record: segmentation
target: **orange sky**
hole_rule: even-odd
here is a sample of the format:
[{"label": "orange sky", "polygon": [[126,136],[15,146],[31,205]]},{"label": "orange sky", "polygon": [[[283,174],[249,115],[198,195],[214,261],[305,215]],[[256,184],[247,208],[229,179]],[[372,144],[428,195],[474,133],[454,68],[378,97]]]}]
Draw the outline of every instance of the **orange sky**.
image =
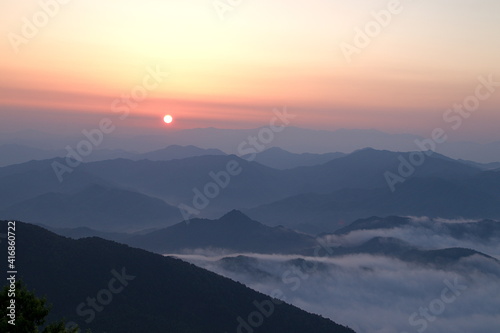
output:
[{"label": "orange sky", "polygon": [[[22,2],[4,1],[0,4],[0,34],[4,36],[0,43],[0,131],[38,127],[48,130],[67,122],[69,128],[80,128],[106,114],[112,114],[112,102],[142,83],[150,68],[158,68],[170,74],[134,108],[124,124],[130,127],[158,127],[164,114],[169,113],[175,116],[174,128],[213,127],[247,128],[267,124],[273,107],[287,106],[298,115],[295,126],[321,129],[354,128],[374,128],[391,132],[408,132],[425,135],[437,126],[442,126],[442,115],[446,109],[473,93],[478,83],[477,76],[493,74],[500,80],[500,46],[498,42],[500,2],[493,0],[474,2],[470,0],[400,1],[400,13],[391,14],[390,23],[371,39],[370,44],[347,61],[340,47],[343,43],[354,45],[355,30],[373,22],[372,12],[386,10],[390,1],[359,0],[355,1],[337,0],[285,1],[244,0],[221,17],[213,5],[214,1],[151,0],[101,1],[93,0],[37,1],[27,0]],[[498,140],[500,87],[498,93],[482,103],[479,109],[455,135],[457,139],[477,136],[478,140]],[[34,33],[25,27],[27,21],[40,24]],[[53,3],[45,9],[53,15],[44,14],[41,3]]]}]

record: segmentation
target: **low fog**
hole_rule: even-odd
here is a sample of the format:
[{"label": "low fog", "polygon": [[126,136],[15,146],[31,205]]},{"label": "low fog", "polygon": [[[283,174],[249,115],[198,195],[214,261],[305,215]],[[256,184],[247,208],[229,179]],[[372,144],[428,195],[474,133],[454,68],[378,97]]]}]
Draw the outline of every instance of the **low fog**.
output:
[{"label": "low fog", "polygon": [[[461,260],[452,271],[438,270],[423,266],[412,265],[393,259],[368,255],[353,255],[335,258],[300,257],[307,262],[293,264],[289,261],[299,257],[295,256],[243,254],[253,259],[235,267],[228,267],[220,261],[221,257],[207,257],[200,255],[177,255],[177,257],[237,281],[268,295],[281,295],[281,299],[305,310],[325,316],[339,323],[347,325],[360,333],[442,332],[498,333],[500,320],[500,288],[498,284],[500,276],[500,265],[482,257],[476,256]],[[448,284],[454,285],[459,290],[448,291],[444,294],[449,304],[441,300],[444,288],[448,288]],[[429,319],[420,314],[420,308],[429,308]],[[412,325],[409,318],[414,315]],[[236,260],[242,258],[232,255]]]},{"label": "low fog", "polygon": [[[441,333],[446,332],[497,333],[500,326],[500,264],[497,260],[476,254],[453,262],[445,267],[441,267],[405,262],[389,257],[361,254],[331,257],[323,247],[317,256],[241,254],[229,254],[213,250],[197,250],[190,254],[171,255],[242,283],[265,294],[274,296],[305,310],[325,316],[341,324],[347,325],[359,333]],[[464,247],[473,249],[498,258],[500,254],[499,240],[481,243],[476,239],[456,239],[445,233],[438,234],[434,231],[412,225],[403,228],[355,231],[343,236],[331,235],[323,237],[322,242],[332,246],[354,246],[377,236],[398,238],[422,249],[442,249],[452,247]],[[463,223],[472,221],[440,221],[444,223]]]},{"label": "low fog", "polygon": [[500,237],[493,237],[489,239],[480,238],[473,235],[468,235],[460,239],[455,238],[449,234],[446,228],[446,224],[463,224],[480,222],[480,220],[461,220],[439,219],[430,219],[427,217],[410,217],[412,223],[407,226],[388,229],[360,230],[353,231],[345,235],[340,236],[336,235],[329,235],[321,237],[322,242],[331,246],[355,246],[375,237],[391,237],[396,238],[423,249],[442,249],[456,247],[469,248],[487,254],[500,260]]}]

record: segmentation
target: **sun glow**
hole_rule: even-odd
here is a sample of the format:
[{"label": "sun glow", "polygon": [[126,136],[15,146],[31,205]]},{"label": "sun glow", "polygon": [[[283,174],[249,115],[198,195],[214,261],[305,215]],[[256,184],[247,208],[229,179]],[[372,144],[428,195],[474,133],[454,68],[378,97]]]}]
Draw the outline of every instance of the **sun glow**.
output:
[{"label": "sun glow", "polygon": [[163,119],[164,122],[168,124],[172,123],[173,119],[174,118],[170,115],[165,115]]}]

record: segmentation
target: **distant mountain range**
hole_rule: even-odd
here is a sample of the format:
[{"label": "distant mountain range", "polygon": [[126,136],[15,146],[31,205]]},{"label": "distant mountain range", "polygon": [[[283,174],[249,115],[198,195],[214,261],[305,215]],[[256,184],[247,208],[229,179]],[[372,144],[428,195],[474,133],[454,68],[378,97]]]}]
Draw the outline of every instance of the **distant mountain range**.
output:
[{"label": "distant mountain range", "polygon": [[[16,241],[17,257],[23,259],[17,261],[18,277],[39,296],[45,296],[53,306],[48,321],[64,318],[69,322],[77,323],[83,329],[90,328],[94,333],[107,332],[138,332],[215,333],[248,331],[258,327],[259,332],[275,333],[284,332],[336,332],[341,333],[353,331],[320,316],[307,313],[297,308],[245,287],[241,284],[176,259],[162,256],[97,238],[73,240],[58,236],[42,228],[17,221],[16,231],[19,236]],[[7,242],[1,242],[0,247],[5,254]],[[253,316],[262,316],[262,322],[255,322]],[[6,221],[0,221],[4,231]]]},{"label": "distant mountain range", "polygon": [[[138,160],[147,159],[153,161],[166,161],[176,159],[181,159],[198,156],[215,155],[225,155],[225,153],[217,149],[204,149],[193,146],[187,146],[171,145],[164,148],[144,153],[136,153],[127,151],[120,149],[96,149],[87,157],[85,157],[85,162],[92,162],[120,158],[134,160]],[[65,149],[57,150],[47,150],[16,144],[0,145],[0,166],[4,166],[22,163],[34,160],[52,159],[59,157],[65,157],[68,153]]]},{"label": "distant mountain range", "polygon": [[[85,162],[91,162],[115,159],[127,159],[136,161],[145,159],[153,161],[167,161],[177,159],[182,159],[199,156],[222,155],[227,154],[218,149],[204,149],[191,145],[185,146],[175,145],[171,145],[164,148],[144,153],[138,153],[117,149],[95,149],[92,154],[85,158]],[[301,166],[309,166],[322,164],[339,157],[345,156],[345,153],[330,153],[318,154],[308,153],[296,154],[277,147],[273,147],[265,150],[256,155],[255,161],[263,165],[278,169],[289,169]],[[0,167],[28,162],[28,161],[50,159],[67,156],[67,151],[63,150],[47,150],[16,144],[7,144],[5,145],[0,145]],[[479,167],[483,166],[488,169],[488,166],[478,163]]]},{"label": "distant mountain range", "polygon": [[[427,157],[422,165],[416,167],[403,182],[396,184],[396,192],[391,192],[384,175],[388,172],[398,175],[402,160],[410,160],[411,154],[365,149],[332,159],[326,163],[283,170],[275,169],[231,155],[207,155],[163,161],[117,159],[82,164],[64,176],[64,181],[60,183],[51,166],[54,161],[65,163],[64,159],[33,161],[0,168],[0,219],[23,219],[53,227],[87,227],[109,232],[164,228],[184,220],[186,216],[176,207],[181,204],[192,208],[189,218],[215,218],[235,208],[242,210],[252,218],[272,226],[280,225],[310,233],[331,232],[356,219],[374,215],[419,215],[448,218],[500,218],[500,170],[487,170],[437,154]],[[226,172],[229,164],[238,172],[230,177]],[[300,162],[305,164],[310,156]]]},{"label": "distant mountain range", "polygon": [[153,198],[137,192],[122,189],[106,187],[94,184],[76,193],[69,194],[65,193],[47,193],[27,200],[0,211],[1,216],[8,216],[30,221],[34,223],[49,223],[53,227],[75,227],[84,226],[101,230],[130,231],[152,228],[171,223],[177,222],[181,217],[177,208],[169,205],[160,199]]},{"label": "distant mountain range", "polygon": [[[500,185],[500,171],[484,171],[437,154],[430,156],[421,167],[415,168],[415,172],[402,183],[398,184],[395,193],[390,190],[383,177],[384,172],[388,170],[397,174],[395,162],[400,155],[407,159],[409,154],[369,150],[359,151],[319,166],[306,169],[302,177],[310,187],[303,188],[303,193],[250,209],[244,210],[249,216],[270,225],[280,224],[311,233],[315,233],[342,227],[347,222],[373,215],[407,215],[452,218],[500,218],[500,194],[497,190]],[[300,169],[290,170],[296,172]]]},{"label": "distant mountain range", "polygon": [[277,169],[291,169],[304,166],[313,166],[323,164],[335,159],[345,156],[347,154],[341,153],[332,153],[314,154],[310,153],[294,154],[278,147],[274,147],[263,151],[256,155],[255,161],[266,166]]},{"label": "distant mountain range", "polygon": [[367,189],[344,189],[335,191],[329,194],[307,193],[294,196],[269,204],[264,205],[245,211],[249,216],[269,225],[283,224],[288,227],[314,233],[340,228],[349,222],[367,216],[407,215],[452,218],[489,218],[496,219],[500,218],[500,195],[495,193],[500,181],[500,172],[490,175],[480,175],[466,180],[448,181],[441,179],[412,179],[400,185],[399,189],[394,193],[385,188]]},{"label": "distant mountain range", "polygon": [[[386,150],[407,152],[421,149],[416,145],[415,140],[423,140],[427,138],[409,134],[391,134],[371,129],[339,129],[331,131],[327,130],[314,130],[295,127],[291,126],[280,132],[266,148],[277,147],[296,153],[312,153],[319,154],[335,152],[350,153],[369,146],[379,150]],[[256,136],[261,129],[233,129],[199,128],[174,131],[167,131],[155,132],[151,129],[147,134],[141,135],[124,133],[119,136],[109,136],[99,148],[111,152],[117,150],[118,155],[123,150],[143,153],[149,151],[162,149],[169,145],[194,146],[206,149],[217,148],[229,154],[237,154],[239,145],[248,140],[248,136]],[[13,133],[0,133],[0,143],[21,145],[48,150],[64,151],[66,145],[74,145],[84,138],[82,135],[71,137],[55,134],[36,131],[22,131]],[[463,159],[483,163],[500,162],[500,142],[494,142],[486,144],[470,142],[446,142],[436,146],[437,152],[458,159]],[[108,158],[129,158],[129,156],[116,156]],[[52,158],[57,156],[46,156],[41,158]]]}]

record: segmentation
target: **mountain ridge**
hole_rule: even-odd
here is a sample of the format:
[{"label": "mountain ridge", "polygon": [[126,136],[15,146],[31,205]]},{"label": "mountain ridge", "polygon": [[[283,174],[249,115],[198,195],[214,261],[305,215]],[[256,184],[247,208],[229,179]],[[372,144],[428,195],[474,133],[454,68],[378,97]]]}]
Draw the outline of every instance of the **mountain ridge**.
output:
[{"label": "mountain ridge", "polygon": [[[24,237],[17,237],[17,256],[24,259],[17,262],[18,275],[37,295],[46,296],[53,305],[49,318],[64,318],[68,321],[78,323],[82,329],[90,328],[94,333],[109,332],[135,333],[140,332],[213,333],[234,332],[248,324],[249,315],[260,310],[255,304],[266,307],[269,316],[262,315],[263,321],[258,327],[260,332],[266,333],[289,332],[301,333],[305,331],[346,333],[354,331],[319,316],[307,313],[297,308],[254,291],[240,284],[180,260],[151,253],[95,237],[78,240],[73,240],[56,235],[40,227],[16,221],[16,232]],[[98,311],[94,311],[87,301],[96,295]],[[107,299],[100,296],[106,289],[110,295]],[[6,250],[6,241],[0,247]]]},{"label": "mountain ridge", "polygon": [[129,245],[160,253],[183,253],[201,249],[218,250],[235,253],[240,252],[269,253],[298,253],[315,245],[314,237],[281,227],[269,227],[251,219],[238,210],[233,210],[216,220],[202,219],[195,219],[181,222],[170,227],[142,235],[136,235],[124,241]]}]

